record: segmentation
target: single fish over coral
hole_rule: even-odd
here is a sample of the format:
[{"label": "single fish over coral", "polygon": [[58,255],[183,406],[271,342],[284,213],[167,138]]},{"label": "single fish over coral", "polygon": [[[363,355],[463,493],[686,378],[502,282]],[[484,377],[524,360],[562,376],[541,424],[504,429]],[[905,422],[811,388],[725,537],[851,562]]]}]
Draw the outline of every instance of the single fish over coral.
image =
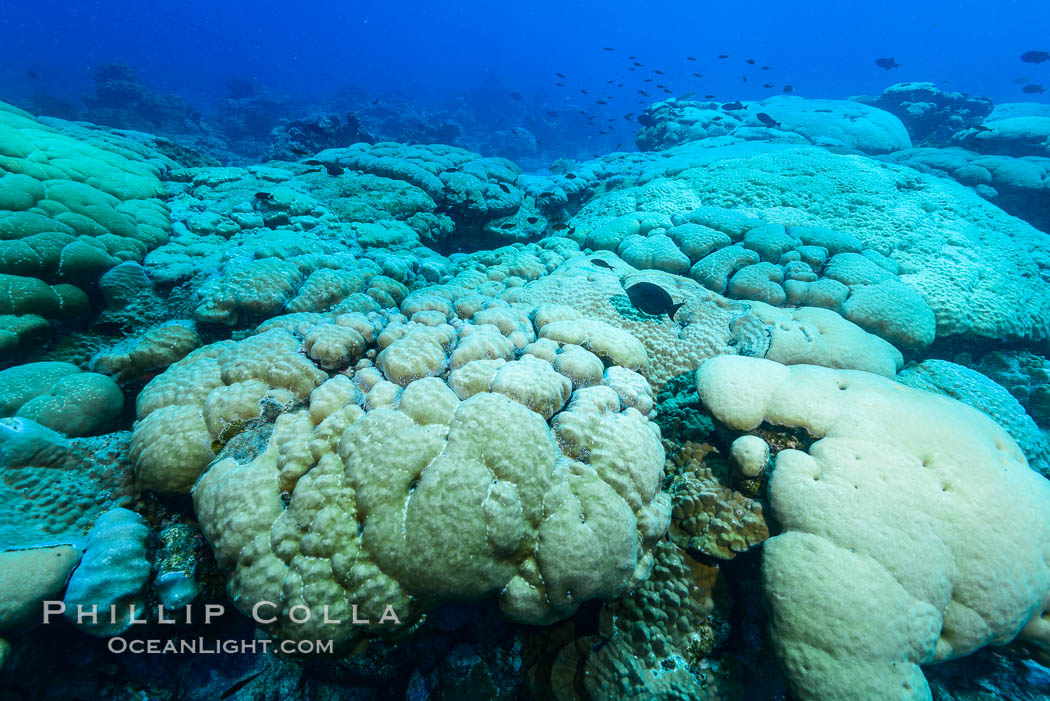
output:
[{"label": "single fish over coral", "polygon": [[685,303],[674,303],[670,294],[661,286],[648,282],[638,282],[626,287],[626,294],[635,308],[650,315],[657,316],[665,314],[673,321],[675,314]]}]

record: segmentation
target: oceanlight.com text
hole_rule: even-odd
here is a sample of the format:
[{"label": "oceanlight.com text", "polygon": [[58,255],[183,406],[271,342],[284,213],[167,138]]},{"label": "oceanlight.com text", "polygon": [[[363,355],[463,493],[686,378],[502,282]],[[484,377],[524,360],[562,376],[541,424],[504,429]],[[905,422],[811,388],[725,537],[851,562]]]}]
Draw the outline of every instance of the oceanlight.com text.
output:
[{"label": "oceanlight.com text", "polygon": [[138,639],[129,640],[122,637],[113,637],[108,640],[107,646],[110,652],[116,654],[236,654],[278,652],[291,655],[332,654],[334,649],[332,640],[284,640],[276,641],[267,639],[249,640],[232,640],[218,641],[201,638],[180,640]]}]

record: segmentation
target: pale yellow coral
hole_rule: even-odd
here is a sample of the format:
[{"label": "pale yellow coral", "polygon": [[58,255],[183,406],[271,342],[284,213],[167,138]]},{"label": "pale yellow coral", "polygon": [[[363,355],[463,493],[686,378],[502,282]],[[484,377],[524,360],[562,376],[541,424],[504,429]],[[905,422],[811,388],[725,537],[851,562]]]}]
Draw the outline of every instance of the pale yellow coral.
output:
[{"label": "pale yellow coral", "polygon": [[258,418],[268,411],[281,411],[309,395],[329,377],[300,352],[300,341],[290,332],[281,328],[273,328],[239,342],[221,342],[194,351],[149,383],[140,394],[137,405],[138,419],[132,439],[132,458],[137,476],[144,486],[157,491],[177,493],[187,491],[221,447],[232,437],[246,428],[249,421]]},{"label": "pale yellow coral", "polygon": [[843,697],[922,699],[931,693],[919,666],[964,656],[986,645],[1000,645],[1019,637],[1048,649],[1046,613],[1050,600],[1050,488],[1043,477],[1029,469],[1021,452],[1008,434],[987,416],[950,398],[907,387],[873,374],[803,365],[786,366],[760,359],[725,357],[708,360],[697,373],[698,394],[711,413],[732,430],[748,431],[764,424],[802,428],[817,439],[807,450],[785,449],[776,454],[769,489],[773,512],[784,531],[765,544],[762,577],[772,608],[772,637],[794,694],[803,699]]},{"label": "pale yellow coral", "polygon": [[304,345],[307,355],[325,369],[330,370],[345,367],[354,363],[361,357],[366,345],[365,338],[355,329],[348,325],[342,325],[338,324],[322,324],[314,327],[307,332],[304,339]]},{"label": "pale yellow coral", "polygon": [[562,352],[556,355],[553,359],[554,368],[570,380],[574,389],[599,384],[602,380],[604,366],[601,360],[594,354],[579,346],[567,345]]},{"label": "pale yellow coral", "polygon": [[[407,626],[428,609],[449,602],[499,596],[504,612],[517,620],[539,624],[565,617],[587,598],[615,596],[649,574],[651,548],[668,527],[671,502],[660,490],[664,454],[658,431],[633,405],[651,408],[651,393],[641,375],[615,365],[607,369],[591,352],[550,339],[536,341],[533,309],[493,305],[474,308],[471,320],[449,319],[460,331],[437,317],[412,322],[397,314],[375,340],[383,349],[374,368],[367,360],[314,388],[306,406],[278,416],[265,450],[217,461],[198,482],[193,495],[200,520],[222,566],[232,571],[228,587],[238,604],[247,609],[262,596],[279,603],[274,630],[284,636],[322,636],[348,642],[358,635],[397,631],[397,627],[294,626],[287,619],[293,605],[347,612],[354,602],[375,621],[390,603]],[[473,359],[453,369],[444,360],[459,348],[503,337],[505,357]],[[590,386],[573,391],[572,382],[552,364],[564,357],[564,370],[583,367]],[[434,347],[437,363],[419,377],[416,349]],[[252,503],[225,494],[241,489],[244,483]],[[253,533],[225,533],[230,527]],[[278,353],[288,351],[271,338]],[[418,308],[412,315],[438,311]],[[289,332],[273,326],[266,333]]]}]

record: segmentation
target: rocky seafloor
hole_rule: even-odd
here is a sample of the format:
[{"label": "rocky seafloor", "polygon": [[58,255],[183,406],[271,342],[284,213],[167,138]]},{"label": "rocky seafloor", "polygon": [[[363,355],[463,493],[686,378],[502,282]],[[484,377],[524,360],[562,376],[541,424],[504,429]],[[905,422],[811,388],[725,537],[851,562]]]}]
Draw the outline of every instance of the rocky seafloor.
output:
[{"label": "rocky seafloor", "polygon": [[[1050,689],[1050,349],[1050,107],[1033,103],[1000,104],[913,83],[847,102],[783,96],[741,105],[671,99],[646,108],[634,152],[555,162],[541,172],[455,146],[363,139],[356,120],[304,120],[273,131],[269,161],[231,166],[180,137],[184,123],[150,133],[36,116],[0,102],[0,545],[0,700],[17,699],[966,699],[1046,699]],[[292,643],[284,652],[134,653],[130,648],[150,644]],[[77,620],[77,607],[115,613]],[[331,653],[307,653],[316,641],[331,642]],[[42,625],[43,609],[65,608]]]}]

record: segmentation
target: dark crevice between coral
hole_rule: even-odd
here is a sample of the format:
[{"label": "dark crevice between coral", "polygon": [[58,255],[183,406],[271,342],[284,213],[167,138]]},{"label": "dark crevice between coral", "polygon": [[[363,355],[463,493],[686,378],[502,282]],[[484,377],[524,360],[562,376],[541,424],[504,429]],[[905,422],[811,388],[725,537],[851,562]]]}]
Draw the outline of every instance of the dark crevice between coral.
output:
[{"label": "dark crevice between coral", "polygon": [[776,662],[769,634],[770,611],[762,585],[761,572],[762,547],[756,547],[720,565],[725,576],[732,603],[729,615],[729,637],[714,657],[733,670],[732,677],[741,680],[740,699],[768,699],[787,698],[786,683]]},{"label": "dark crevice between coral", "polygon": [[1002,340],[971,338],[960,336],[949,336],[938,338],[920,354],[905,359],[906,361],[919,362],[929,359],[940,359],[954,362],[955,358],[961,355],[969,355],[976,358],[993,351],[1008,352],[1028,352],[1045,357],[1050,355],[1050,338],[1037,342],[1027,342],[1016,340]]}]

